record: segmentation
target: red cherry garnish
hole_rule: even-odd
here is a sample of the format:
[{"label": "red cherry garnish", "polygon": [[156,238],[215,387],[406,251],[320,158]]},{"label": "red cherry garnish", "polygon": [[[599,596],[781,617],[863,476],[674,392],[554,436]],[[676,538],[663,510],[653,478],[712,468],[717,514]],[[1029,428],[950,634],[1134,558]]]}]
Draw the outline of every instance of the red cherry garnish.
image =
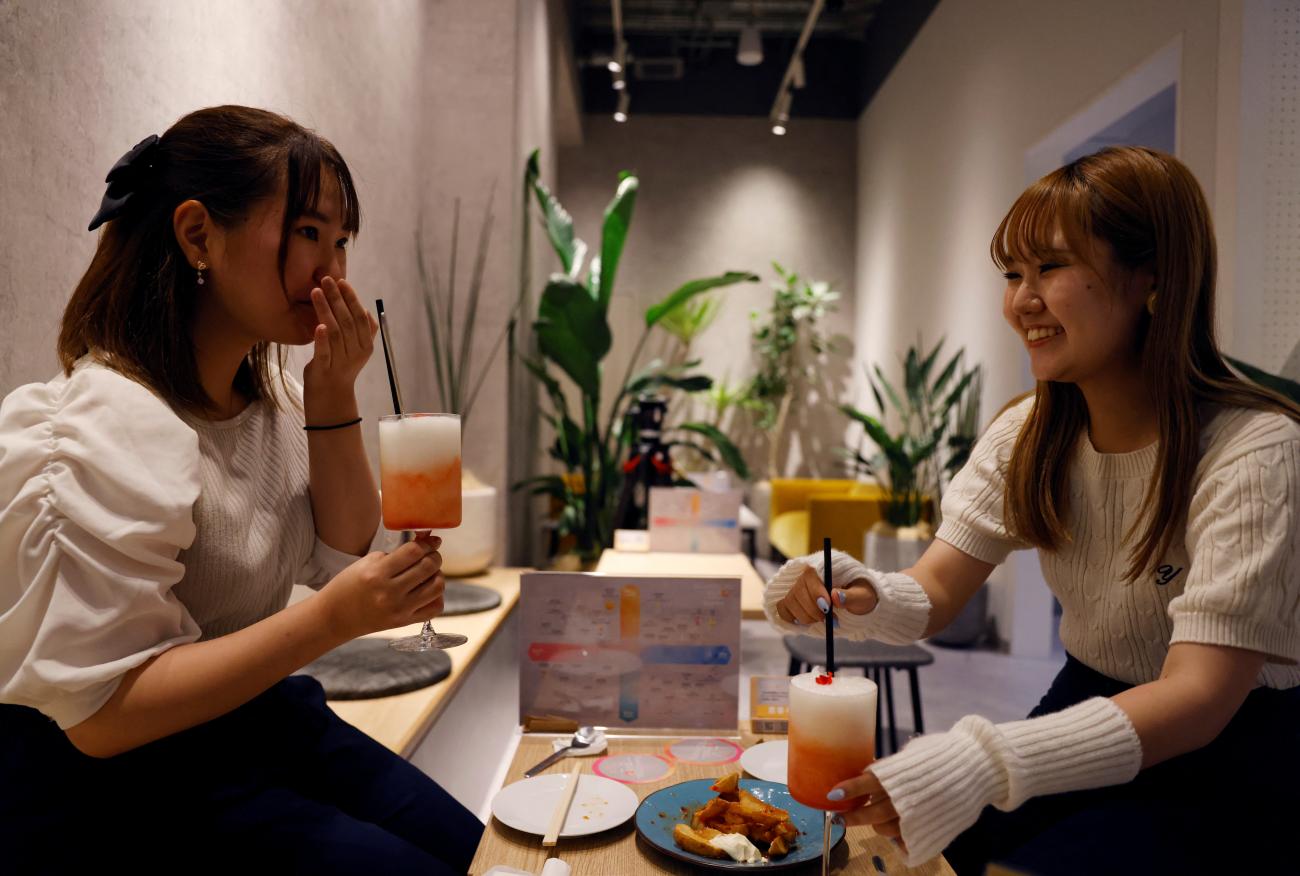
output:
[{"label": "red cherry garnish", "polygon": [[817,676],[816,675],[815,682],[820,685],[828,685],[832,683],[833,679],[833,674],[828,672]]}]

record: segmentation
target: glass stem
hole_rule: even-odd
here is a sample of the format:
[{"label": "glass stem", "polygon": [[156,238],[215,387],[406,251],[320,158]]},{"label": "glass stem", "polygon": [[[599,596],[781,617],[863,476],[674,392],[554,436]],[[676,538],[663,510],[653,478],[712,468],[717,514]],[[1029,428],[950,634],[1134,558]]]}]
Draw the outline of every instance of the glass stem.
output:
[{"label": "glass stem", "polygon": [[829,811],[824,811],[823,849],[822,852],[822,876],[830,876],[830,860],[831,844],[832,822],[833,814]]}]

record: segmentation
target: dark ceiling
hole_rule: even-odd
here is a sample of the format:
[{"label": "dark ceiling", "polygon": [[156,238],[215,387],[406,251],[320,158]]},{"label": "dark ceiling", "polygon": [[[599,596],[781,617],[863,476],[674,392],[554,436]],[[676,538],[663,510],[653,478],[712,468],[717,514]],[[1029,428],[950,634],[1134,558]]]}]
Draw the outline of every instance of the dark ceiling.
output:
[{"label": "dark ceiling", "polygon": [[[622,0],[623,27],[630,57],[628,74],[631,114],[686,114],[768,116],[813,0]],[[795,91],[791,117],[856,118],[886,78],[939,0],[827,0],[805,52],[806,86]],[[571,18],[585,112],[612,112],[618,99],[605,64],[613,48],[612,0],[572,0]],[[763,63],[744,67],[736,59],[740,30],[752,21],[762,34]]]}]

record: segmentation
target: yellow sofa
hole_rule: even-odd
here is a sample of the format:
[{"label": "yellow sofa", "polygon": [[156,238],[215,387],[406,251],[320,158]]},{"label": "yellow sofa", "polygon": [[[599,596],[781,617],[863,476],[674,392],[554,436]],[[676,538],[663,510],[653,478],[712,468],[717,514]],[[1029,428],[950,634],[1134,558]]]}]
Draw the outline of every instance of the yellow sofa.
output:
[{"label": "yellow sofa", "polygon": [[805,555],[821,549],[823,537],[830,536],[833,546],[862,561],[865,535],[872,525],[883,518],[885,491],[876,484],[846,479],[797,479],[774,479],[771,483],[771,500],[768,531],[770,544],[788,558]]}]

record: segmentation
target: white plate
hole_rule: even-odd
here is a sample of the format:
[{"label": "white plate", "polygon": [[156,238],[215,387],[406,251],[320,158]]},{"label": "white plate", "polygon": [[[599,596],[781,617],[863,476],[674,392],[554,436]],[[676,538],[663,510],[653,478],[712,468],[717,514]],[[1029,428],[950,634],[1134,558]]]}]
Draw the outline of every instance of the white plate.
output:
[{"label": "white plate", "polygon": [[741,766],[751,775],[760,780],[787,784],[787,771],[788,741],[772,741],[755,745],[745,750],[740,759]]},{"label": "white plate", "polygon": [[[559,837],[573,837],[597,833],[624,823],[634,815],[639,802],[635,793],[625,785],[602,777],[585,774],[581,777]],[[569,778],[567,772],[533,777],[506,786],[493,798],[491,806],[493,815],[507,826],[528,833],[544,835],[555,807]]]}]

